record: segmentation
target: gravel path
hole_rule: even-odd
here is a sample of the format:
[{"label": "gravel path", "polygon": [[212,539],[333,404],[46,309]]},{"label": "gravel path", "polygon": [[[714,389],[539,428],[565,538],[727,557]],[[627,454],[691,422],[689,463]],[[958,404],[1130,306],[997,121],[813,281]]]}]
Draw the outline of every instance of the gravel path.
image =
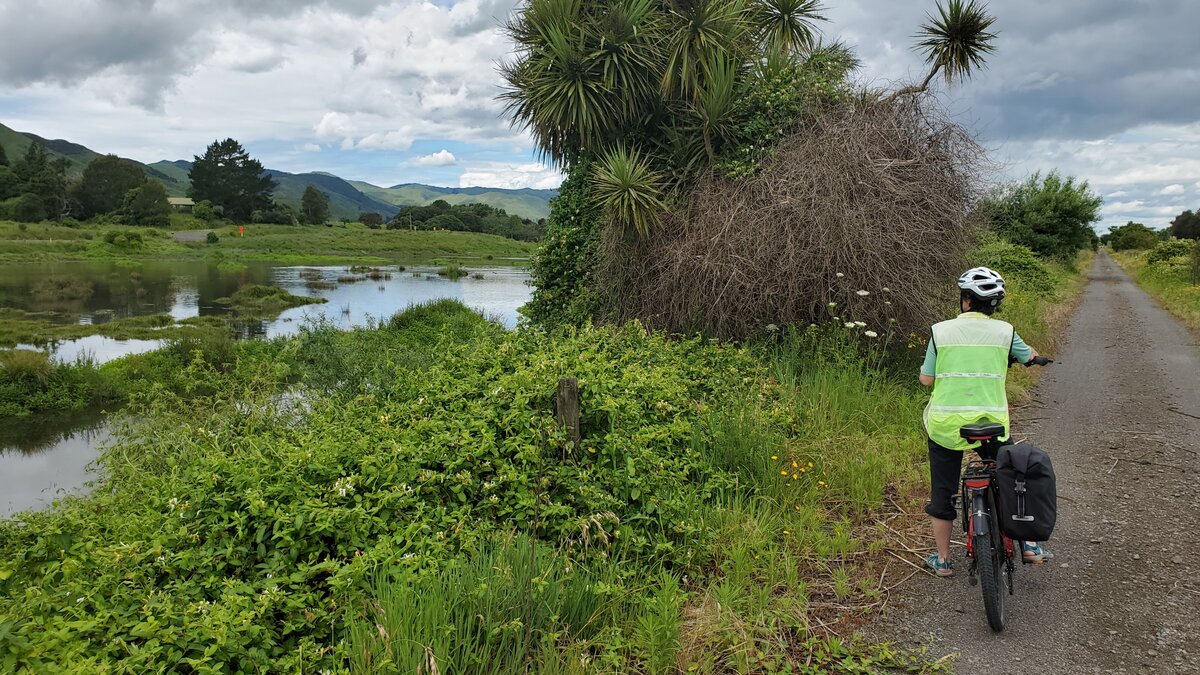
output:
[{"label": "gravel path", "polygon": [[1090,272],[1090,282],[1055,364],[1047,368],[1032,405],[1014,412],[1016,437],[1029,437],[1052,454],[1059,483],[1059,519],[1050,546],[1056,558],[1042,566],[1018,566],[1014,594],[1006,599],[1007,629],[998,635],[987,627],[979,587],[968,586],[963,549],[955,547],[956,576],[946,580],[919,574],[902,589],[899,601],[867,632],[873,638],[932,645],[934,655],[956,653],[957,673],[1087,673],[1142,672],[1200,673],[1200,427],[1200,349],[1197,338],[1167,314],[1102,252]]}]

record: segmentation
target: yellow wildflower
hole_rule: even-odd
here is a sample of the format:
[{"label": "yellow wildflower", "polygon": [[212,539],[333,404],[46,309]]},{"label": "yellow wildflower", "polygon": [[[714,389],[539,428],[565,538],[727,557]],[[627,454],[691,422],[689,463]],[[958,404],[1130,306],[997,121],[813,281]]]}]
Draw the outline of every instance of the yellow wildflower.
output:
[{"label": "yellow wildflower", "polygon": [[789,473],[785,470],[781,470],[781,475],[785,476]]},{"label": "yellow wildflower", "polygon": [[772,455],[771,458],[773,460],[778,460],[778,456],[776,455]]}]

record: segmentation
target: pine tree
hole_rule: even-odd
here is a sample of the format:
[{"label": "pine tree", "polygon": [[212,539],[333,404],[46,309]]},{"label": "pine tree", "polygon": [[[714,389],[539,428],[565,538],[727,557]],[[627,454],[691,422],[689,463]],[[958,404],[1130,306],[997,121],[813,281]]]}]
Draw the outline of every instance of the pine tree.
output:
[{"label": "pine tree", "polygon": [[270,193],[276,186],[275,182],[264,170],[261,162],[250,157],[245,149],[235,140],[230,138],[223,141],[215,141],[209,145],[203,156],[196,156],[190,174],[191,186],[188,194],[197,201],[206,200],[222,208],[225,217],[235,221],[248,221],[253,211],[270,208],[272,204]]},{"label": "pine tree", "polygon": [[302,210],[305,222],[312,225],[324,224],[328,221],[330,213],[328,196],[312,185],[307,185],[302,197]]}]

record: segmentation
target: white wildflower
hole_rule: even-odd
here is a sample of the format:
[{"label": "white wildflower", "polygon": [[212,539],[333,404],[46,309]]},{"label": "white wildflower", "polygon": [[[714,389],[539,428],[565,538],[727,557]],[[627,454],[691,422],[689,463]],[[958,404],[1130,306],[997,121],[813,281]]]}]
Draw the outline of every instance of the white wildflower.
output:
[{"label": "white wildflower", "polygon": [[766,326],[766,330],[773,333],[778,331],[779,329],[777,325],[772,323]]},{"label": "white wildflower", "polygon": [[870,292],[866,290],[860,290],[856,291],[857,295],[862,297],[869,296]]},{"label": "white wildflower", "polygon": [[886,287],[883,287],[881,290],[884,292],[890,292],[890,288]]},{"label": "white wildflower", "polygon": [[853,328],[855,327],[855,323],[853,322],[845,322],[844,325],[847,328]]},{"label": "white wildflower", "polygon": [[879,334],[874,331],[868,330],[869,331],[864,331],[864,335],[870,338],[877,338]]},{"label": "white wildflower", "polygon": [[861,328],[866,326],[866,323],[861,321],[855,321],[854,324],[856,327],[860,327]]},{"label": "white wildflower", "polygon": [[845,275],[843,273],[839,272],[835,275],[839,278],[843,278]]},{"label": "white wildflower", "polygon": [[832,309],[836,307],[838,303],[834,302],[829,302],[828,304],[828,308]]},{"label": "white wildflower", "polygon": [[331,492],[336,493],[339,497],[344,497],[348,494],[354,493],[353,478],[351,477],[342,477],[344,478],[339,478],[331,488]]}]

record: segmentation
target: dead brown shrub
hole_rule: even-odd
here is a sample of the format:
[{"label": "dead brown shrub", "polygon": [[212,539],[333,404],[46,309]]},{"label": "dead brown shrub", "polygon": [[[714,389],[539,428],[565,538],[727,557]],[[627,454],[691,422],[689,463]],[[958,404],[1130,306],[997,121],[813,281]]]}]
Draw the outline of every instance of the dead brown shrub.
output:
[{"label": "dead brown shrub", "polygon": [[892,317],[900,327],[926,326],[955,296],[948,282],[960,273],[973,238],[969,212],[980,191],[985,152],[965,129],[947,120],[938,107],[927,98],[903,97],[896,100],[867,100],[824,112],[780,144],[773,158],[752,178],[734,181],[714,175],[702,181],[649,238],[642,241],[609,228],[600,273],[613,321],[640,319],[651,327],[723,338],[739,338],[761,332],[765,325],[828,320],[830,301],[844,307],[846,295],[862,289],[876,295],[888,287],[885,301],[857,303],[854,318],[885,329]]}]

